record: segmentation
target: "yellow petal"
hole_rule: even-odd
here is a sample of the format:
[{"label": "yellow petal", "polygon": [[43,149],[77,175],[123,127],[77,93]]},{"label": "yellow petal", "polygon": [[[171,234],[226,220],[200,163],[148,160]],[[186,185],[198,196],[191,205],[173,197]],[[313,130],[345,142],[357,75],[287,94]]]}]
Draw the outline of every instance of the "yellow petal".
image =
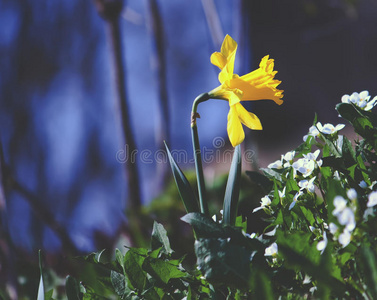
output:
[{"label": "yellow petal", "polygon": [[225,56],[222,53],[218,52],[214,52],[211,56],[211,58],[210,59],[212,64],[222,69],[224,68],[227,62],[227,60]]},{"label": "yellow petal", "polygon": [[234,105],[230,107],[230,109],[228,115],[227,131],[228,133],[229,139],[233,147],[234,147],[240,144],[244,140],[245,136],[242,126],[242,125],[238,117],[237,110]]},{"label": "yellow petal", "polygon": [[237,109],[237,113],[239,118],[242,123],[248,127],[253,130],[263,130],[262,125],[258,117],[254,114],[249,112],[244,108],[242,104],[239,103],[233,106]]},{"label": "yellow petal", "polygon": [[237,42],[236,42],[228,35],[226,35],[223,41],[221,48],[221,53],[227,58],[234,52],[236,51],[237,47]]}]

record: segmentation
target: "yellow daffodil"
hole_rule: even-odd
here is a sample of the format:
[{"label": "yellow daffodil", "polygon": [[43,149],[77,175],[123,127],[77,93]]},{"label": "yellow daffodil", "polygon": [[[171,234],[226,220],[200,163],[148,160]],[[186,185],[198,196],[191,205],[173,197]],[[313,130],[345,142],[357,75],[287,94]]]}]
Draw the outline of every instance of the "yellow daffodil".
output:
[{"label": "yellow daffodil", "polygon": [[218,78],[221,85],[208,93],[211,98],[228,100],[230,107],[228,118],[227,130],[230,141],[234,148],[244,140],[245,136],[242,125],[243,124],[254,130],[261,130],[262,126],[260,121],[256,115],[247,111],[239,101],[248,101],[268,99],[275,101],[279,105],[283,103],[283,91],[276,88],[282,82],[273,78],[278,71],[274,71],[274,59],[269,59],[268,55],[262,58],[258,69],[240,77],[233,73],[234,69],[234,64],[237,47],[237,43],[227,34],[221,47],[221,52],[216,52],[211,55],[211,63],[220,68],[220,72]]}]

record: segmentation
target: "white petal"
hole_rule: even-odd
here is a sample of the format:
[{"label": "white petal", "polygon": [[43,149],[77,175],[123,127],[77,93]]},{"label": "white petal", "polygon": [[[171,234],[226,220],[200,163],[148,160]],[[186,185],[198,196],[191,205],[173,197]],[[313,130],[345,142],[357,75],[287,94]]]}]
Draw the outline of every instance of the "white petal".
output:
[{"label": "white petal", "polygon": [[350,96],[347,94],[346,94],[342,96],[341,101],[343,103],[350,103]]}]

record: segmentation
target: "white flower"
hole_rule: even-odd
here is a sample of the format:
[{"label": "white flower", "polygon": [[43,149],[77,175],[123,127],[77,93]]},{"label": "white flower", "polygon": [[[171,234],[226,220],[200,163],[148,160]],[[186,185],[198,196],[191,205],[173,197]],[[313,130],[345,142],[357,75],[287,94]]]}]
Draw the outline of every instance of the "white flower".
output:
[{"label": "white flower", "polygon": [[327,236],[325,231],[323,234],[323,240],[319,241],[316,247],[317,247],[317,250],[321,252],[322,255],[327,245],[328,241]]},{"label": "white flower", "polygon": [[345,127],[345,125],[343,124],[339,124],[334,127],[334,125],[328,123],[322,126],[323,125],[319,122],[315,125],[317,126],[319,131],[324,134],[333,134],[339,131]]},{"label": "white flower", "polygon": [[348,190],[347,192],[347,196],[351,201],[352,199],[352,201],[357,199],[357,194],[356,190],[352,188],[353,189]]},{"label": "white flower", "polygon": [[359,184],[360,187],[364,189],[365,189],[369,186],[367,184],[363,179]]},{"label": "white flower", "polygon": [[338,219],[339,224],[344,225],[345,225],[347,230],[351,232],[352,231],[355,229],[356,225],[355,217],[354,213],[351,208],[347,207],[345,209],[339,213],[337,217]]},{"label": "white flower", "polygon": [[281,155],[281,161],[285,161],[285,163],[283,165],[284,168],[289,168],[291,165],[291,163],[295,156],[295,151],[290,151],[289,153],[288,151],[285,155]]},{"label": "white flower", "polygon": [[244,233],[245,236],[251,239],[255,238],[256,237],[256,233],[250,233],[252,234]]},{"label": "white flower", "polygon": [[299,185],[301,189],[305,189],[310,192],[313,193],[314,193],[315,189],[315,187],[314,183],[313,183],[316,177],[311,178],[313,179],[307,180],[302,180],[297,184]]},{"label": "white flower", "polygon": [[275,243],[273,243],[273,244],[265,249],[265,253],[264,256],[275,256],[277,254],[278,250],[278,245]]},{"label": "white flower", "polygon": [[265,207],[270,205],[272,201],[271,200],[268,196],[263,196],[265,197],[261,198],[261,206],[254,209],[253,212],[253,213],[264,208]]},{"label": "white flower", "polygon": [[341,179],[338,171],[335,171],[334,174],[334,179],[338,180],[339,182]]},{"label": "white flower", "polygon": [[277,160],[274,162],[269,164],[268,167],[268,168],[273,169],[280,169],[284,166],[283,165],[281,160]]},{"label": "white flower", "polygon": [[334,235],[337,231],[338,230],[338,226],[336,224],[332,223],[329,224],[329,229],[330,233]]},{"label": "white flower", "polygon": [[290,203],[289,210],[290,210],[294,207],[298,199],[302,194],[303,196],[303,193],[300,189],[300,191],[296,193],[291,204]]},{"label": "white flower", "polygon": [[264,233],[264,235],[269,236],[274,236],[276,232],[278,226],[276,226],[273,230],[266,233]]},{"label": "white flower", "polygon": [[311,283],[311,277],[306,274],[305,273],[304,281],[303,279],[303,284],[307,284]]},{"label": "white flower", "polygon": [[370,102],[369,100],[365,108],[363,109],[366,111],[368,111],[372,109],[377,103],[377,96],[375,96]]},{"label": "white flower", "polygon": [[375,207],[373,206],[377,205],[377,191],[375,191],[371,192],[368,196],[367,208],[368,207]]},{"label": "white flower", "polygon": [[309,132],[307,136],[306,134],[303,138],[303,139],[306,143],[307,138],[310,136],[314,137],[318,137],[320,134],[317,128],[314,125],[309,128]]},{"label": "white flower", "polygon": [[317,150],[313,153],[303,154],[304,158],[309,159],[307,160],[312,160],[316,161],[316,160],[318,157],[320,153],[320,150],[319,149]]},{"label": "white flower", "polygon": [[302,158],[300,159],[294,163],[293,164],[292,166],[295,170],[300,172],[305,177],[310,176],[313,171],[314,171],[315,167],[315,162],[311,160],[308,160],[304,158]]},{"label": "white flower", "polygon": [[343,248],[347,246],[350,243],[351,239],[351,233],[345,229],[342,234],[340,234],[338,239],[339,243],[343,246]]},{"label": "white flower", "polygon": [[279,195],[280,198],[284,198],[285,197],[285,193],[286,187],[284,187],[282,191],[278,191]]},{"label": "white flower", "polygon": [[355,92],[350,95],[347,94],[342,96],[341,101],[344,103],[352,103],[359,107],[360,108],[367,111],[371,110],[376,104],[377,100],[377,96],[375,97],[370,101],[370,96],[368,91],[363,91],[359,93]]},{"label": "white flower", "polygon": [[287,152],[283,157],[284,160],[288,162],[293,160],[295,156],[295,151],[289,151],[291,152]]},{"label": "white flower", "polygon": [[333,201],[335,208],[332,213],[335,216],[339,215],[347,206],[347,201],[341,196],[336,196]]}]

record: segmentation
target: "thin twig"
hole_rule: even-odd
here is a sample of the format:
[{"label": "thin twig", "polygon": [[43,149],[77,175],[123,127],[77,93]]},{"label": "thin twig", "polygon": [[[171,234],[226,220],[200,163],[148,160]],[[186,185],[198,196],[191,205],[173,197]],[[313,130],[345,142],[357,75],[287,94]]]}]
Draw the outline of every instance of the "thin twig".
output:
[{"label": "thin twig", "polygon": [[104,19],[106,22],[111,50],[111,54],[113,62],[117,103],[119,113],[118,117],[121,124],[123,137],[127,145],[127,159],[124,165],[128,183],[128,198],[127,207],[130,212],[137,212],[141,206],[141,198],[139,178],[139,172],[136,161],[133,161],[131,158],[136,151],[136,144],[131,124],[131,120],[127,98],[125,65],[123,57],[124,53],[121,42],[121,35],[120,31],[119,18],[122,11],[123,1],[119,0],[94,0],[99,13]]},{"label": "thin twig", "polygon": [[[151,56],[152,66],[155,72],[155,76],[157,81],[159,105],[159,112],[157,115],[158,119],[156,129],[156,145],[159,150],[164,149],[164,140],[168,144],[170,144],[170,119],[168,95],[167,89],[166,70],[165,49],[164,40],[165,42],[163,23],[161,17],[159,8],[156,0],[145,0],[145,2],[147,13],[147,25],[151,36],[152,46]],[[169,173],[168,164],[162,163],[157,164],[157,174],[156,178],[160,181],[157,184],[158,190],[161,190],[164,186]]]}]

